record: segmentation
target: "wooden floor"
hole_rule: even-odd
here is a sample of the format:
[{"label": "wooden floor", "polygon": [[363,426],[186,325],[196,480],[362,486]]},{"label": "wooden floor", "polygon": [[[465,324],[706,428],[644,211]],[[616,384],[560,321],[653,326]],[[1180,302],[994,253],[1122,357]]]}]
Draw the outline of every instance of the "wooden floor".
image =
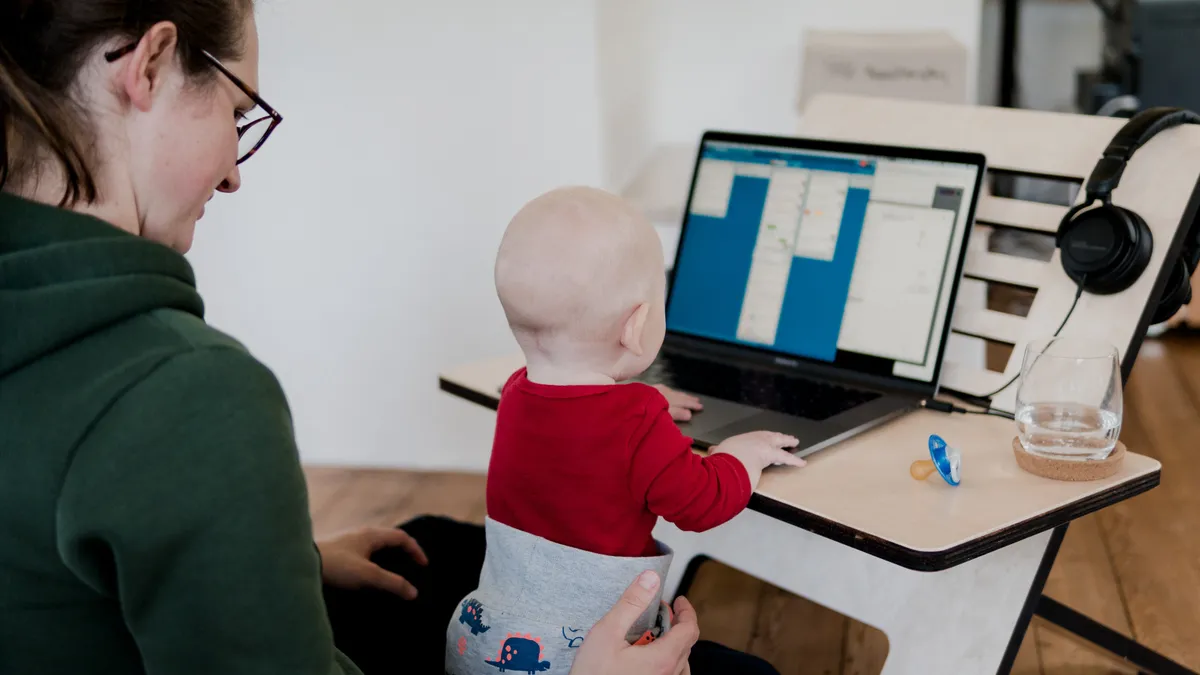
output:
[{"label": "wooden floor", "polygon": [[[1126,415],[1122,438],[1132,450],[1158,458],[1165,467],[1159,488],[1080,520],[1071,525],[1045,590],[1051,596],[1194,670],[1200,670],[1200,338],[1174,338],[1145,343],[1125,393]],[[784,674],[870,675],[881,671],[887,640],[878,631],[720,565],[711,562],[703,567],[688,595],[698,608],[703,636],[765,657]],[[317,537],[364,524],[390,525],[422,513],[438,513],[480,523],[484,516],[484,477],[471,475],[309,467],[311,503]],[[1023,675],[1085,675],[1136,672],[1035,621],[1025,637],[1014,672]]]}]

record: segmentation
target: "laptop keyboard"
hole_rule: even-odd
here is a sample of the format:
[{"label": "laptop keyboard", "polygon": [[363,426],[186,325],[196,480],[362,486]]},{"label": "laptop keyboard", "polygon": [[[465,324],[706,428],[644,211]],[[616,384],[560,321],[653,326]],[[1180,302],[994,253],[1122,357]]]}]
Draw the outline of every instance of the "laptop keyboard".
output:
[{"label": "laptop keyboard", "polygon": [[829,383],[745,368],[677,355],[662,354],[641,379],[651,383],[658,383],[697,394],[719,398],[817,421],[824,420],[880,397],[879,393],[853,389]]}]

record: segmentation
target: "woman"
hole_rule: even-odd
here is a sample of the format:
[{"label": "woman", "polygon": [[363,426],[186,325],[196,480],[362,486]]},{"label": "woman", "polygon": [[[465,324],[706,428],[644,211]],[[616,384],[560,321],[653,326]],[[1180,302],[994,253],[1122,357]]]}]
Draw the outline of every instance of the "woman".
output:
[{"label": "woman", "polygon": [[[240,188],[238,165],[255,153],[282,118],[257,95],[257,37],[250,0],[20,0],[0,4],[0,455],[0,673],[357,673],[356,659],[371,672],[440,672],[443,633],[457,599],[477,584],[483,545],[481,529],[438,519],[422,519],[401,530],[367,529],[314,547],[304,484],[284,395],[272,374],[234,340],[206,326],[190,268],[182,256],[210,197]],[[676,628],[654,645],[630,648],[619,636],[647,604],[658,579],[642,575],[584,643],[572,673],[676,673],[688,669],[687,655],[698,635],[695,613],[681,598]],[[745,673],[764,665],[703,643],[692,651],[692,664]],[[267,114],[246,118],[256,105]]]}]

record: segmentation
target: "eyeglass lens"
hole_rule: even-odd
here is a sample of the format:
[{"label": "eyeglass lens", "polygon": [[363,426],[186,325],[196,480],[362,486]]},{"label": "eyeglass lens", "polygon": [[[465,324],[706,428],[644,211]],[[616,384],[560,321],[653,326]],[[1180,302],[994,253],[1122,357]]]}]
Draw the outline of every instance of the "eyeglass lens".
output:
[{"label": "eyeglass lens", "polygon": [[265,115],[257,119],[243,123],[239,126],[238,163],[244,161],[261,145],[271,125],[271,117]]}]

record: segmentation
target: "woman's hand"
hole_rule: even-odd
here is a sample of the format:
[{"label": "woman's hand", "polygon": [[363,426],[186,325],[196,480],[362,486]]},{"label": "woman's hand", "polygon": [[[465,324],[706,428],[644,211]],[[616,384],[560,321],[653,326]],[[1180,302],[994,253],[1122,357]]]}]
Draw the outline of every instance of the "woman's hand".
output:
[{"label": "woman's hand", "polygon": [[674,390],[664,385],[660,384],[653,386],[668,400],[669,412],[675,421],[687,421],[691,419],[694,411],[699,411],[703,409],[703,405],[697,397]]},{"label": "woman's hand", "polygon": [[662,637],[646,646],[631,646],[625,639],[626,632],[654,600],[660,581],[656,573],[644,572],[625,592],[614,608],[592,627],[580,648],[570,671],[570,675],[690,675],[688,660],[691,648],[699,638],[699,628],[696,613],[688,601],[680,596],[674,604],[675,618],[672,628]]},{"label": "woman's hand", "polygon": [[371,555],[384,548],[397,547],[406,550],[419,565],[428,565],[428,559],[416,540],[402,530],[393,528],[367,527],[318,544],[322,562],[322,577],[327,584],[345,589],[377,588],[391,592],[411,601],[417,597],[417,589],[407,580],[378,566],[370,560]]}]

